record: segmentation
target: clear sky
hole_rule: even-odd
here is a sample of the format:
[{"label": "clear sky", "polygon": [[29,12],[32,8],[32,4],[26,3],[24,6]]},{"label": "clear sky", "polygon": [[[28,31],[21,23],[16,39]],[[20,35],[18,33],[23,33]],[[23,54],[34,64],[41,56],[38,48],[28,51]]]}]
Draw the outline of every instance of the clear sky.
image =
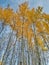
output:
[{"label": "clear sky", "polygon": [[8,4],[10,4],[10,7],[14,9],[15,11],[18,7],[18,5],[26,1],[30,2],[29,3],[30,8],[35,7],[33,8],[37,8],[39,6],[43,6],[43,8],[44,12],[49,13],[49,0],[0,0],[0,7],[7,7]]}]

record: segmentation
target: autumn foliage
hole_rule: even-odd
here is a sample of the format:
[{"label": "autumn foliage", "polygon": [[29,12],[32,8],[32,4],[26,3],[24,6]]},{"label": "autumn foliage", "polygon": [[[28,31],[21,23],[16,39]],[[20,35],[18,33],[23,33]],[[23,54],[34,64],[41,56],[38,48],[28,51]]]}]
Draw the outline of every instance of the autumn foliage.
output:
[{"label": "autumn foliage", "polygon": [[[49,35],[49,15],[45,13],[42,12],[42,7],[38,7],[37,9],[32,8],[32,9],[29,8],[27,3],[22,3],[24,4],[19,5],[19,8],[16,12],[12,11],[14,10],[9,7],[2,9],[4,8],[0,8],[0,20],[4,21],[4,23],[10,25],[12,29],[16,31],[17,33],[18,38],[22,36],[23,34],[23,37],[27,39],[28,41],[28,45],[30,49],[31,47],[31,50],[34,46],[36,44],[41,47],[42,50],[47,50],[47,47],[45,47],[45,42],[44,44],[45,39],[44,41],[45,38],[48,42],[48,38],[47,35]],[[35,41],[36,39],[37,43],[35,43]],[[34,39],[34,42],[31,40]],[[43,36],[44,36],[44,37],[43,38]],[[35,37],[36,37],[36,38],[35,39]]]}]

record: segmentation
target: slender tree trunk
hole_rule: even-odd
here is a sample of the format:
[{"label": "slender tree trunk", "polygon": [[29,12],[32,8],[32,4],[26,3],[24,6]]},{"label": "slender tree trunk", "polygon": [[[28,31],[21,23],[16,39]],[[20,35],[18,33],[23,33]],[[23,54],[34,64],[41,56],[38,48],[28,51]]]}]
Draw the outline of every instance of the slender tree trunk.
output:
[{"label": "slender tree trunk", "polygon": [[41,65],[41,61],[39,52],[38,43],[36,39],[36,32],[35,23],[33,24],[34,32],[34,38],[35,46],[35,50],[37,61],[36,59],[37,63],[35,61],[36,65]]},{"label": "slender tree trunk", "polygon": [[12,33],[11,33],[7,46],[7,47],[4,54],[2,58],[2,61],[4,64],[3,60],[4,61],[6,53],[9,47],[9,41],[10,43]]}]

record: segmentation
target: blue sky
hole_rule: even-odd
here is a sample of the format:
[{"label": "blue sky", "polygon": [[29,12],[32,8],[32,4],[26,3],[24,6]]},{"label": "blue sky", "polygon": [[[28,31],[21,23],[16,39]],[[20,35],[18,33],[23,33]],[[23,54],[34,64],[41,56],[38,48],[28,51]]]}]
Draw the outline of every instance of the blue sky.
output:
[{"label": "blue sky", "polygon": [[49,0],[0,0],[0,7],[4,7],[2,8],[7,7],[8,3],[9,4],[11,5],[9,6],[15,10],[18,9],[18,5],[26,1],[28,1],[30,8],[34,7],[35,8],[39,7],[37,6],[42,6],[43,7],[43,11],[47,13],[49,13]]}]

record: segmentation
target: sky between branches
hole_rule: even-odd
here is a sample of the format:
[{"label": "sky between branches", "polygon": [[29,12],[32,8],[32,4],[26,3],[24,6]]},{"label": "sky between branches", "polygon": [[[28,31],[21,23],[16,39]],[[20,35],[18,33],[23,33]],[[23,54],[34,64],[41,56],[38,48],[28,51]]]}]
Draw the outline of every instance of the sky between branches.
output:
[{"label": "sky between branches", "polygon": [[43,7],[43,11],[47,13],[49,13],[49,0],[0,0],[0,7],[4,7],[2,8],[7,7],[8,4],[10,4],[10,7],[14,9],[15,12],[18,8],[18,5],[26,1],[28,1],[30,9],[31,8],[33,7],[36,8],[39,6],[42,6]]}]

